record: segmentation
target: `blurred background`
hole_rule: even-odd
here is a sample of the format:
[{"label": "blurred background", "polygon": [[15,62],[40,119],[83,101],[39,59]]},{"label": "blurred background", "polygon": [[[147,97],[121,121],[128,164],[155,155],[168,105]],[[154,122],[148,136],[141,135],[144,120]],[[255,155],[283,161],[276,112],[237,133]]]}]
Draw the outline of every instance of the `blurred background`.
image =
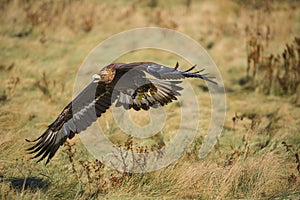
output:
[{"label": "blurred background", "polygon": [[[1,199],[58,199],[137,198],[173,198],[222,199],[243,198],[266,199],[287,198],[296,199],[300,194],[300,132],[299,108],[300,102],[300,2],[296,0],[244,0],[202,0],[144,0],[140,1],[78,0],[42,1],[24,0],[0,0],[0,149],[0,187]],[[194,89],[199,98],[202,122],[199,127],[199,134],[180,160],[167,168],[148,174],[127,174],[108,169],[88,154],[77,137],[61,149],[47,168],[42,163],[37,164],[24,153],[27,146],[24,138],[34,138],[40,135],[71,99],[77,71],[89,52],[101,42],[114,34],[134,28],[159,27],[173,29],[189,36],[205,48],[218,67],[222,75],[227,94],[227,116],[222,135],[214,149],[205,159],[199,160],[197,155],[208,128],[210,117],[210,97],[205,84],[193,81]],[[134,151],[152,151],[168,142],[172,137],[172,131],[178,127],[172,123],[167,123],[166,127],[154,137],[146,141],[140,141],[121,132],[115,124],[112,116],[109,111],[99,123],[109,138],[118,146],[123,146]],[[136,61],[152,61],[172,66],[179,60],[184,69],[190,67],[183,59],[170,53],[152,50],[146,50],[139,52],[133,52],[123,56],[118,60],[127,62]],[[132,113],[133,119],[142,125],[147,123],[147,113]],[[176,120],[178,104],[174,103],[168,107],[170,120]]]}]

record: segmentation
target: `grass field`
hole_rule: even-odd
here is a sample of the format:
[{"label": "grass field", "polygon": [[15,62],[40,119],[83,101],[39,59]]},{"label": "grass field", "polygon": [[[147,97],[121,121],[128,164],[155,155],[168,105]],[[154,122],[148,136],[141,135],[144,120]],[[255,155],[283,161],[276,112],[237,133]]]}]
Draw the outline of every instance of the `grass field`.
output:
[{"label": "grass field", "polygon": [[[300,37],[300,1],[278,1],[274,0],[262,1],[249,0],[245,1],[234,0],[212,1],[174,0],[116,1],[67,1],[34,1],[2,0],[0,4],[0,120],[0,199],[202,199],[300,199],[300,82],[296,91],[284,93],[262,93],[258,85],[247,85],[247,59],[249,55],[247,44],[256,38],[263,38],[263,57],[282,54],[287,44],[293,43],[295,37]],[[208,52],[220,70],[226,89],[227,103],[226,118],[222,134],[213,150],[207,157],[200,160],[197,156],[210,122],[210,97],[203,82],[191,80],[201,108],[199,130],[193,142],[186,150],[181,158],[167,167],[153,172],[136,174],[122,173],[108,167],[93,158],[87,151],[77,136],[61,148],[47,166],[30,159],[25,150],[29,145],[24,140],[38,137],[71,99],[77,71],[87,55],[97,44],[115,34],[129,29],[154,26],[173,29],[189,36],[201,44]],[[111,111],[106,112],[98,121],[107,136],[116,144],[124,145],[134,151],[143,145],[156,145],[167,143],[173,137],[172,131],[176,129],[176,123],[179,119],[176,110],[179,104],[173,103],[166,107],[169,119],[163,131],[151,138],[144,140],[129,137],[121,131],[114,122]],[[126,62],[146,60],[173,66],[178,61],[183,64],[188,64],[182,59],[169,53],[151,50],[146,50],[125,55],[118,59]],[[138,113],[132,112],[132,119],[142,126],[148,123],[147,112]],[[260,77],[259,83],[265,84],[265,77]],[[299,54],[295,59],[299,69]],[[263,68],[258,68],[258,74],[262,74]]]}]

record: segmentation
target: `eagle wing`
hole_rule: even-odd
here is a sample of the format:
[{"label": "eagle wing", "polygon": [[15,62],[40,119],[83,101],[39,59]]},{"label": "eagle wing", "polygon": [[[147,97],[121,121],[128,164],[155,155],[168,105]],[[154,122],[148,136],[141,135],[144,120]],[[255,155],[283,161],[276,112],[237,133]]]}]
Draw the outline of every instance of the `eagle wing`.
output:
[{"label": "eagle wing", "polygon": [[88,127],[109,108],[112,102],[112,89],[107,87],[104,83],[97,83],[91,82],[83,91],[78,94],[73,101],[68,104],[54,122],[50,124],[45,132],[39,137],[33,141],[27,140],[29,142],[36,142],[33,146],[27,149],[31,154],[35,154],[33,158],[39,158],[38,162],[42,160],[48,156],[46,163],[47,164],[55,154],[58,149],[66,140],[68,138],[70,139],[74,137],[75,133],[79,133],[84,130]]},{"label": "eagle wing", "polygon": [[[132,108],[138,111],[139,109],[147,110],[151,107],[157,107],[157,105],[163,106],[173,101],[173,100],[177,100],[176,96],[180,96],[179,91],[183,89],[183,88],[177,85],[182,82],[178,79],[191,78],[199,78],[214,84],[218,84],[207,76],[209,74],[200,74],[203,70],[191,72],[196,66],[194,66],[187,70],[178,70],[179,64],[177,63],[175,67],[171,68],[166,66],[151,62],[136,62],[134,63],[124,64],[117,68],[117,72],[122,74],[126,73],[130,73],[130,76],[126,79],[130,79],[130,83],[137,83],[135,84],[125,84],[131,86],[126,88],[127,89],[120,90],[119,97],[117,101],[116,106],[122,106],[126,109],[130,109]],[[123,86],[126,80],[122,82],[122,78],[119,80]],[[146,74],[150,74],[153,78],[146,77]]]},{"label": "eagle wing", "polygon": [[175,68],[171,68],[163,65],[151,62],[135,62],[133,63],[125,64],[119,67],[118,70],[122,70],[127,71],[134,69],[138,69],[150,74],[155,77],[159,79],[166,80],[182,79],[187,78],[199,78],[214,84],[218,83],[210,79],[215,77],[211,77],[207,76],[210,74],[199,74],[204,71],[204,69],[197,71],[191,72],[196,68],[196,64],[187,70],[180,70],[178,69],[179,65],[177,61]]}]

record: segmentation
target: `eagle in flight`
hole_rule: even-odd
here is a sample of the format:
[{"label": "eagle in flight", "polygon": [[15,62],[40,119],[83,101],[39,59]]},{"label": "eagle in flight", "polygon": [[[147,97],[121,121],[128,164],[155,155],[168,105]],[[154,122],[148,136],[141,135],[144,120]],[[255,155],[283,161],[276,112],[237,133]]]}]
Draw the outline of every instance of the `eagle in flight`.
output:
[{"label": "eagle in flight", "polygon": [[185,71],[178,69],[179,64],[172,68],[159,64],[151,62],[136,62],[132,63],[114,63],[105,67],[93,76],[93,80],[67,105],[56,119],[52,122],[41,136],[34,140],[25,140],[34,143],[27,151],[31,154],[35,154],[33,158],[39,158],[38,162],[47,157],[46,165],[55,154],[58,149],[68,138],[71,139],[75,135],[88,128],[99,117],[115,102],[115,107],[123,106],[126,110],[131,109],[138,111],[142,109],[147,110],[151,107],[163,106],[177,99],[176,96],[180,95],[179,91],[184,89],[178,85],[182,81],[179,79],[190,78],[199,78],[214,84],[217,83],[205,74],[200,74],[203,70],[192,72],[196,65]]}]

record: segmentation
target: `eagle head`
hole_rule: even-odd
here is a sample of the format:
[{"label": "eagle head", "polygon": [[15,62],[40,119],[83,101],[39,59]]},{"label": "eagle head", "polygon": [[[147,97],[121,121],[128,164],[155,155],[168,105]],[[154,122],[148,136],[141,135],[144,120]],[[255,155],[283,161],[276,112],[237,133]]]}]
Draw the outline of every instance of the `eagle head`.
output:
[{"label": "eagle head", "polygon": [[116,73],[114,68],[108,67],[101,69],[97,74],[94,74],[92,78],[93,78],[93,82],[95,83],[102,82],[107,84],[111,82],[114,78],[115,77],[115,73]]}]

